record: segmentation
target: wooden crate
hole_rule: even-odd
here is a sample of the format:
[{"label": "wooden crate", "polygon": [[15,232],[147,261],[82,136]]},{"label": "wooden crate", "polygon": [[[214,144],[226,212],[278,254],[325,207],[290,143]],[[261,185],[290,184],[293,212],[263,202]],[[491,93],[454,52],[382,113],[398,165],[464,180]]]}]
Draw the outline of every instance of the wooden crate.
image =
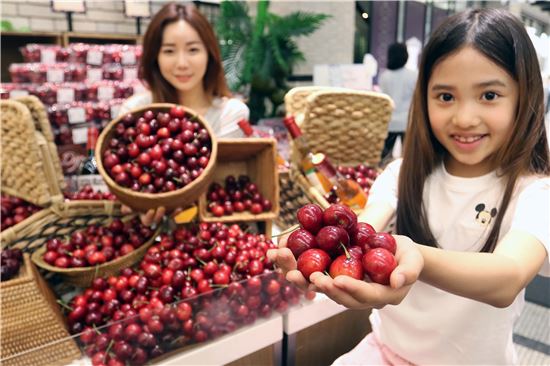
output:
[{"label": "wooden crate", "polygon": [[231,175],[237,176],[244,173],[249,176],[252,182],[256,184],[263,197],[269,199],[272,203],[271,211],[255,215],[247,211],[215,218],[207,209],[207,193],[202,194],[199,199],[199,213],[201,221],[210,222],[242,222],[272,220],[278,216],[279,210],[279,188],[278,171],[276,163],[276,140],[271,138],[250,138],[246,139],[218,139],[218,152],[213,181],[223,185],[226,176]]}]

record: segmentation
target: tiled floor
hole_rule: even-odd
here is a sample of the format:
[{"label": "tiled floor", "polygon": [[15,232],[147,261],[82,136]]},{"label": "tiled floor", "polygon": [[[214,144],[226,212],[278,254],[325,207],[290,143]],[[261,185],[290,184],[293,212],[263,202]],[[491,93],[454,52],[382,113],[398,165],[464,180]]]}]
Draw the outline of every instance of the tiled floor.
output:
[{"label": "tiled floor", "polygon": [[519,365],[550,365],[550,309],[546,307],[532,303],[527,302],[525,307],[514,329],[514,341],[518,355]]}]

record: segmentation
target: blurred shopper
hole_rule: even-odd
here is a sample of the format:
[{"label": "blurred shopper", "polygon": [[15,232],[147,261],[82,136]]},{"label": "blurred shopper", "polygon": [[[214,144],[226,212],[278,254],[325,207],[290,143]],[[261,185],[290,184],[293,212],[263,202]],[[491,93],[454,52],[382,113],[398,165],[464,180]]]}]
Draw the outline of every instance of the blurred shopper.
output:
[{"label": "blurred shopper", "polygon": [[[238,124],[240,120],[249,118],[249,109],[242,101],[231,97],[225,77],[217,38],[207,19],[191,4],[167,3],[152,18],[143,39],[143,53],[139,67],[139,77],[150,91],[130,97],[121,107],[119,114],[127,113],[133,109],[155,103],[171,103],[180,104],[190,108],[204,117],[217,137],[245,137]],[[160,221],[164,214],[164,208],[160,207],[156,210],[151,209],[141,217],[144,224]],[[129,208],[124,207],[124,212],[129,212]]]},{"label": "blurred shopper", "polygon": [[379,81],[379,87],[382,92],[387,94],[393,99],[395,106],[388,128],[388,136],[385,142],[384,149],[382,155],[383,158],[390,156],[397,139],[404,140],[405,133],[407,126],[409,108],[412,98],[417,77],[417,72],[405,68],[408,58],[407,46],[403,43],[395,43],[389,46],[387,56],[387,69],[382,72]]},{"label": "blurred shopper", "polygon": [[[301,287],[310,286],[348,308],[361,309],[374,308],[370,320],[372,332],[351,351],[336,360],[335,365],[507,365],[518,363],[513,340],[513,326],[523,309],[525,288],[537,274],[550,276],[550,159],[545,129],[542,82],[536,52],[522,23],[511,13],[502,9],[489,8],[472,10],[449,17],[432,34],[423,52],[419,70],[419,79],[413,99],[403,158],[393,161],[376,180],[370,192],[368,205],[359,216],[359,221],[369,223],[379,232],[395,220],[398,265],[391,273],[389,286],[345,276],[331,277],[320,272],[311,273],[307,281],[296,268],[296,262],[289,248],[271,249],[267,254],[286,274],[286,278]],[[375,264],[384,267],[384,259]]]}]

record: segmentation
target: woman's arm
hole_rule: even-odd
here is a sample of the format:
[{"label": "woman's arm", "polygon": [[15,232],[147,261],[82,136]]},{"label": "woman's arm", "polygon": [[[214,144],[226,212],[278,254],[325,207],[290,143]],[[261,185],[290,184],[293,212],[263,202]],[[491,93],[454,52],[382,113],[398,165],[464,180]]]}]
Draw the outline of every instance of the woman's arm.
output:
[{"label": "woman's arm", "polygon": [[501,239],[493,253],[481,253],[448,251],[421,245],[417,245],[424,259],[424,268],[420,276],[420,280],[448,292],[499,307],[507,307],[513,302],[517,295],[534,277],[541,267],[547,255],[546,250],[542,243],[532,235],[518,230],[512,230]]}]

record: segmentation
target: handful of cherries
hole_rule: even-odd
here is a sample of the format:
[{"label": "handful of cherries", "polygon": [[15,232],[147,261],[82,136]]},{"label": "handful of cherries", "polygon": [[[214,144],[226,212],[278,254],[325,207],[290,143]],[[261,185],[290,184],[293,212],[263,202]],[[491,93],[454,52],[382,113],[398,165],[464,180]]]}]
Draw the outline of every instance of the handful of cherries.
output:
[{"label": "handful of cherries", "polygon": [[313,272],[328,272],[331,277],[346,275],[359,280],[365,279],[365,274],[374,282],[389,286],[390,275],[398,264],[395,258],[396,246],[395,239],[389,233],[377,232],[371,225],[357,221],[357,216],[349,207],[339,204],[333,204],[325,210],[315,204],[307,204],[298,210],[297,217],[301,227],[289,235],[287,245],[297,260],[297,268],[307,280]]},{"label": "handful of cherries", "polygon": [[1,261],[0,271],[1,269],[0,281],[6,281],[16,276],[18,273],[23,260],[22,251],[17,248],[9,248],[1,251],[0,257]]},{"label": "handful of cherries", "polygon": [[176,106],[171,108],[168,112],[147,110],[140,116],[129,114],[124,116],[115,128],[113,137],[107,141],[108,147],[103,153],[102,162],[107,173],[119,185],[139,192],[154,193],[174,191],[187,185],[197,178],[202,173],[209,163],[211,152],[211,138],[207,129],[188,115],[183,108]]}]

